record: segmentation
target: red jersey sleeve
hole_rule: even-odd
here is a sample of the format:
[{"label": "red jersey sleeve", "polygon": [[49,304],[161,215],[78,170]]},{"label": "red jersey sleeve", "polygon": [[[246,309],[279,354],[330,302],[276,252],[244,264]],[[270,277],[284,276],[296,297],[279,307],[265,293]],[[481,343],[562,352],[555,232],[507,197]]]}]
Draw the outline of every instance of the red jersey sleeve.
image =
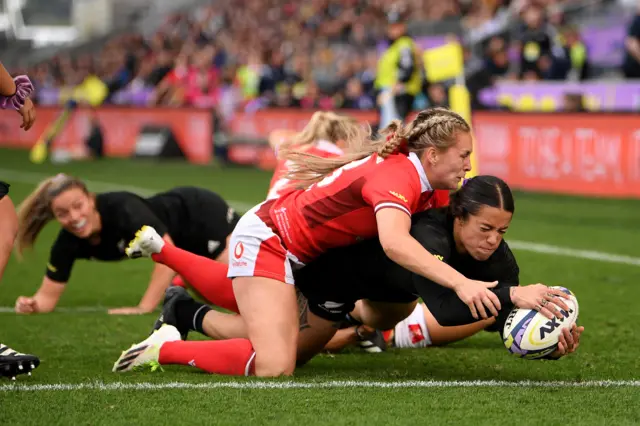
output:
[{"label": "red jersey sleeve", "polygon": [[374,213],[384,208],[395,208],[405,212],[410,216],[416,211],[421,194],[421,186],[420,179],[417,172],[410,162],[404,158],[389,158],[383,161],[376,170],[375,173],[369,176],[362,189],[363,200],[374,208]]}]

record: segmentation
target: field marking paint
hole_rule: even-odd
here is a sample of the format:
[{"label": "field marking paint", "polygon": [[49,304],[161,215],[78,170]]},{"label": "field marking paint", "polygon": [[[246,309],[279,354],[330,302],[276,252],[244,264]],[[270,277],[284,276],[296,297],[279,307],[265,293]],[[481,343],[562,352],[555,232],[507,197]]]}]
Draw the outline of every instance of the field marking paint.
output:
[{"label": "field marking paint", "polygon": [[[102,312],[106,313],[111,308],[107,307],[99,306],[80,306],[76,307],[56,307],[55,310],[56,313],[91,313]],[[15,308],[12,306],[0,306],[0,313],[11,313],[15,312]]]},{"label": "field marking paint", "polygon": [[149,391],[171,389],[233,389],[256,390],[307,389],[329,389],[380,388],[384,389],[407,388],[447,388],[462,387],[485,388],[501,387],[520,388],[600,388],[623,387],[640,387],[640,380],[597,380],[576,382],[572,381],[456,381],[349,381],[305,382],[296,382],[292,381],[282,382],[249,381],[245,382],[216,382],[194,383],[179,382],[157,383],[142,382],[138,383],[119,382],[105,383],[101,382],[66,384],[23,384],[17,383],[4,385],[0,385],[0,392],[36,391],[74,391],[81,390],[114,391],[133,390],[140,391],[145,390]]},{"label": "field marking paint", "polygon": [[574,249],[563,247],[537,243],[514,240],[508,240],[509,246],[514,249],[544,254],[560,255],[570,257],[604,262],[622,264],[636,266],[640,266],[640,258],[597,251]]}]

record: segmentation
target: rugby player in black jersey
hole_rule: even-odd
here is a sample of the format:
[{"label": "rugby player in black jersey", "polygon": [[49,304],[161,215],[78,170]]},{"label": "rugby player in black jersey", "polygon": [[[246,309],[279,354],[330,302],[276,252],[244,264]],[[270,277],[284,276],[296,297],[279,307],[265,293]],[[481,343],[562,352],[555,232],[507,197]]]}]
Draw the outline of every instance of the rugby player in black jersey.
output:
[{"label": "rugby player in black jersey", "polygon": [[[419,296],[423,299],[438,324],[444,327],[475,325],[483,315],[474,315],[455,293],[409,271],[390,261],[377,240],[369,240],[356,245],[331,250],[295,273],[296,285],[308,300],[301,304],[301,328],[298,346],[298,363],[302,364],[321,351],[337,330],[335,326],[349,313],[363,323],[377,329],[391,329],[413,311]],[[513,196],[505,182],[492,176],[480,176],[470,179],[460,190],[453,194],[449,208],[432,209],[414,216],[411,234],[431,253],[471,279],[499,283],[492,289],[501,301],[499,316],[486,319],[481,328],[493,331],[502,330],[506,318],[514,306],[538,310],[548,317],[561,316],[559,309],[568,309],[562,300],[566,294],[541,284],[519,286],[519,269],[515,258],[502,237],[510,224],[514,210]],[[128,371],[136,366],[156,363],[194,365],[208,372],[207,352],[201,349],[190,351],[190,345],[183,345],[180,354],[174,345],[162,352],[163,345],[179,339],[193,329],[216,339],[246,338],[243,321],[240,316],[221,313],[191,299],[183,289],[172,289],[177,291],[172,303],[165,303],[164,312],[165,323],[158,332],[123,354],[114,366],[114,371]],[[576,350],[583,328],[574,326],[571,331],[566,330],[560,338],[558,350],[551,357],[557,358]],[[193,348],[206,343],[196,342]]]},{"label": "rugby player in black jersey", "polygon": [[[20,223],[16,245],[19,253],[32,246],[43,227],[51,220],[57,220],[62,228],[52,246],[43,282],[33,297],[18,297],[15,308],[18,313],[50,312],[54,309],[65,289],[76,259],[118,261],[126,258],[125,247],[142,225],[152,224],[164,239],[181,248],[208,258],[226,261],[227,239],[240,216],[220,197],[211,191],[192,187],[180,187],[146,198],[125,191],[94,194],[89,192],[84,182],[63,173],[42,182],[33,193],[26,198],[19,210]],[[174,270],[157,263],[147,289],[137,306],[109,310],[113,314],[134,314],[151,312],[155,309],[175,275]]]}]

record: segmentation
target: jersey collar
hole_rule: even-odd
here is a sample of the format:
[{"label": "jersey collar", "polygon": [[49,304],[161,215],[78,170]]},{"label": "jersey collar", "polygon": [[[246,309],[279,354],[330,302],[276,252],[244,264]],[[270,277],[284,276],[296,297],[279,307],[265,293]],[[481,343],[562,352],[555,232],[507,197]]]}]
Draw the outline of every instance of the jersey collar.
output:
[{"label": "jersey collar", "polygon": [[433,190],[429,182],[423,167],[419,158],[415,153],[411,152],[408,157],[412,163],[418,173],[420,178],[421,188],[421,193]]}]

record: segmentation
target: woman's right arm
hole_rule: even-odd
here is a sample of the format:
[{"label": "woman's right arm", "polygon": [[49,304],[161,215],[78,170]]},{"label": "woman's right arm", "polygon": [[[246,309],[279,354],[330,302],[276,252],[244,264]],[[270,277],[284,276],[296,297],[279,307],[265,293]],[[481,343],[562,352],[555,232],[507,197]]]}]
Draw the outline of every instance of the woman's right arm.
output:
[{"label": "woman's right arm", "polygon": [[66,283],[56,282],[45,276],[40,287],[33,297],[29,297],[21,296],[17,299],[15,308],[16,312],[22,314],[45,313],[52,312],[57,305],[58,302],[66,287]]}]

